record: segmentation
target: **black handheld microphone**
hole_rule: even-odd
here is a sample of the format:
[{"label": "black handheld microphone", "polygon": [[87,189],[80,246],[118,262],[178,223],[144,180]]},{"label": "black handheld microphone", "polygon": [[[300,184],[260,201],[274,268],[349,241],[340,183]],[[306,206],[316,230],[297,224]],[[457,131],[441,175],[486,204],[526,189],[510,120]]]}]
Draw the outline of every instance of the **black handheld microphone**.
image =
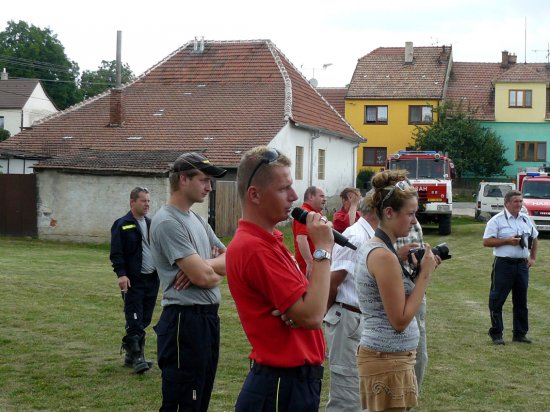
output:
[{"label": "black handheld microphone", "polygon": [[[345,236],[338,232],[333,229],[333,235],[335,243],[341,246],[351,248],[349,249],[355,250],[358,248],[349,241]],[[303,224],[306,224],[307,220],[307,216],[309,212],[299,207],[296,207],[292,210],[291,215],[294,219]]]}]

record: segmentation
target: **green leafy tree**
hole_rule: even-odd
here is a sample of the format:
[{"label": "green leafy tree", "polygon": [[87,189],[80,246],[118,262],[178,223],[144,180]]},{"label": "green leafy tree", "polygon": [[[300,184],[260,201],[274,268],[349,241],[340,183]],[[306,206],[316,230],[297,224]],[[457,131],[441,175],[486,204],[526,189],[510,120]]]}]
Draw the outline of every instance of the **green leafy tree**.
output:
[{"label": "green leafy tree", "polygon": [[9,138],[10,136],[10,132],[6,129],[0,128],[0,142],[1,142]]},{"label": "green leafy tree", "polygon": [[[87,70],[82,73],[80,84],[81,91],[84,98],[88,98],[99,94],[116,85],[116,60],[108,61],[103,60],[96,71],[91,71]],[[123,64],[121,68],[121,80],[123,84],[135,79],[135,76],[128,64]]]},{"label": "green leafy tree", "polygon": [[454,104],[450,101],[433,110],[438,114],[438,121],[430,127],[424,127],[418,126],[412,134],[415,141],[415,150],[434,150],[446,153],[453,159],[458,177],[469,174],[480,177],[487,177],[504,174],[504,168],[510,164],[505,157],[506,148],[497,134],[493,131],[480,125],[479,121],[474,118],[475,112],[469,108],[464,109],[461,104]]},{"label": "green leafy tree", "polygon": [[365,169],[360,171],[357,175],[356,180],[356,187],[360,189],[369,189],[370,191],[371,185],[371,180],[375,173],[374,171],[367,169]]},{"label": "green leafy tree", "polygon": [[5,31],[0,32],[0,65],[6,68],[11,78],[33,78],[41,80],[47,93],[57,107],[63,109],[80,101],[81,98],[77,84],[77,80],[79,73],[79,67],[77,63],[69,60],[65,53],[64,47],[50,28],[42,29],[33,25],[30,25],[23,21],[16,22],[9,21]]}]

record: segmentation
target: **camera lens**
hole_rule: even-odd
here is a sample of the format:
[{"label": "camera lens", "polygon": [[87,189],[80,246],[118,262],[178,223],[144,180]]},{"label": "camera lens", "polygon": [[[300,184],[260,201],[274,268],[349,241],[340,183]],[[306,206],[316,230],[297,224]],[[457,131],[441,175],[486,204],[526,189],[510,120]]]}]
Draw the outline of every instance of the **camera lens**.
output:
[{"label": "camera lens", "polygon": [[451,256],[449,253],[450,251],[447,244],[446,243],[442,243],[442,244],[435,246],[437,247],[432,248],[432,253],[433,251],[434,255],[438,255],[441,259],[442,260],[446,260],[451,258]]}]

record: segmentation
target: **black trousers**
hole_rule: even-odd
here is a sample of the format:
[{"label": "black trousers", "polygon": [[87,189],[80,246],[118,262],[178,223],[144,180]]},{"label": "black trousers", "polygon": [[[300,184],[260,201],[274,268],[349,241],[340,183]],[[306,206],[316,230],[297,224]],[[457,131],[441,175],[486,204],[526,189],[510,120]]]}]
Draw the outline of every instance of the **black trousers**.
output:
[{"label": "black trousers", "polygon": [[159,411],[198,412],[207,412],[219,358],[220,330],[220,323],[218,315],[218,304],[212,305],[194,305],[190,306],[170,305],[164,308],[158,323],[154,328],[157,335],[157,349],[158,365],[162,372],[162,405]]},{"label": "black trousers", "polygon": [[124,310],[126,322],[126,333],[128,336],[137,335],[141,337],[145,335],[145,329],[151,322],[157,298],[159,286],[159,279],[156,271],[150,274],[143,274],[130,278],[131,286],[126,293],[121,294],[124,301]]},{"label": "black trousers", "polygon": [[489,295],[489,307],[491,319],[491,327],[488,332],[492,338],[502,338],[504,327],[502,313],[502,308],[510,292],[512,292],[513,314],[513,336],[518,337],[525,336],[529,330],[528,319],[527,296],[529,277],[529,271],[526,259],[516,259],[502,258],[496,257],[493,266],[491,280],[491,287]]},{"label": "black trousers", "polygon": [[323,374],[323,367],[308,365],[292,368],[276,368],[254,364],[251,369],[244,383],[236,403],[235,412],[292,412],[296,411],[307,412],[317,412],[319,407]]}]

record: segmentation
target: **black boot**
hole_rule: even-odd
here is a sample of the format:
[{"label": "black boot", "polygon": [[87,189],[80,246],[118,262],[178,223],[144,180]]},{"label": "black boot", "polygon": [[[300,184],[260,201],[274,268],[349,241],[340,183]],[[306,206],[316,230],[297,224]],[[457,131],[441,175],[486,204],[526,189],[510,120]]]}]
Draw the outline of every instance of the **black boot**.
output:
[{"label": "black boot", "polygon": [[153,362],[151,361],[147,361],[144,356],[145,342],[145,335],[143,335],[140,340],[140,347],[141,355],[146,363],[149,369],[151,369],[153,365]]},{"label": "black boot", "polygon": [[123,337],[120,352],[120,354],[125,353],[124,364],[125,367],[132,368],[133,366],[133,359],[131,355],[130,350],[126,341],[128,336],[124,336],[126,337]]},{"label": "black boot", "polygon": [[[134,372],[139,374],[144,372],[148,370],[149,368],[148,364],[145,361],[142,354],[140,344],[140,336],[136,335],[132,335],[130,336],[125,336],[123,339],[123,349],[125,346],[126,353],[132,361],[132,365]],[[125,365],[126,363],[126,357],[125,359]]]}]

